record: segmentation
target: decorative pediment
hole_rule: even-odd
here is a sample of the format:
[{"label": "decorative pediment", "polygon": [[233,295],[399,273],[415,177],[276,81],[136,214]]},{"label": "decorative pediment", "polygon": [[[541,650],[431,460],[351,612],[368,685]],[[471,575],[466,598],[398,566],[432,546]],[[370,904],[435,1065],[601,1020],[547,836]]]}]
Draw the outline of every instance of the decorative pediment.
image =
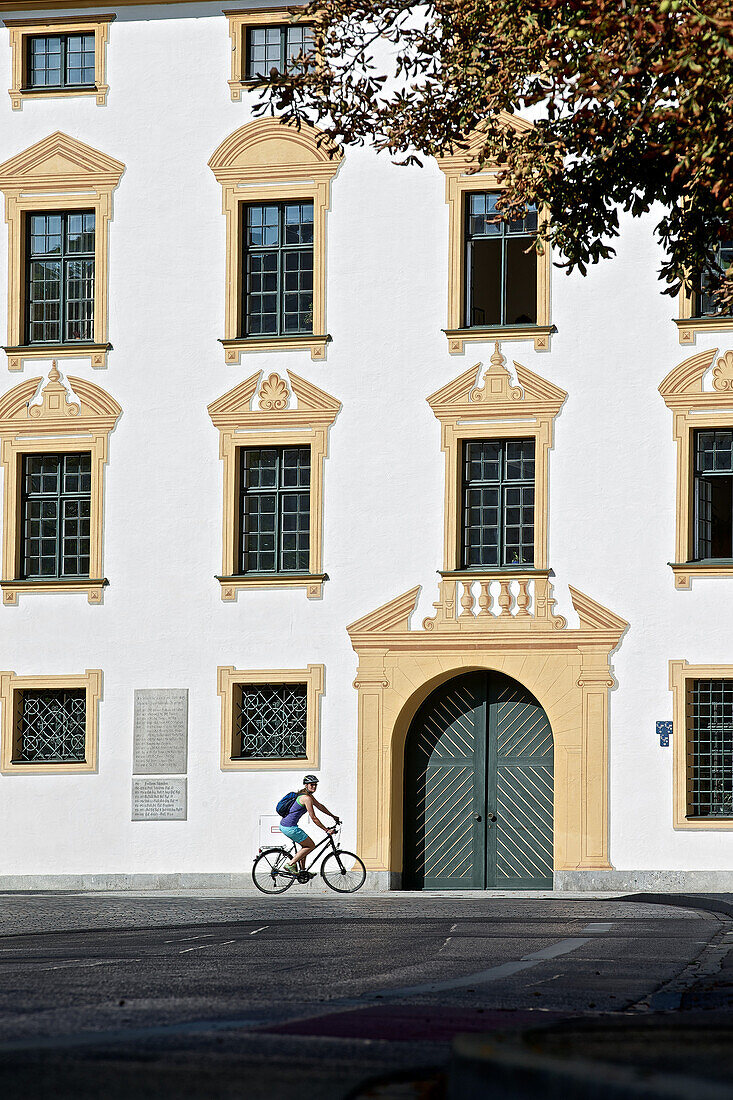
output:
[{"label": "decorative pediment", "polygon": [[[482,166],[479,157],[485,142],[483,126],[479,125],[459,146],[458,142],[452,152],[436,158],[439,167],[445,172],[464,172],[473,168],[474,170],[489,169],[500,170],[490,164]],[[521,134],[535,129],[532,123],[518,116],[501,110],[498,116],[499,125],[504,129]]]},{"label": "decorative pediment", "polygon": [[333,146],[323,132],[305,123],[298,127],[271,118],[253,121],[241,127],[223,141],[209,160],[209,165],[219,183],[256,181],[275,178],[284,180],[302,178],[305,172],[309,178],[330,179],[337,173],[343,154]]},{"label": "decorative pediment", "polygon": [[421,587],[418,585],[359,619],[347,627],[349,635],[398,630],[407,631],[409,627],[409,620],[416,607]]},{"label": "decorative pediment", "polygon": [[481,364],[476,364],[426,399],[438,419],[445,423],[454,422],[461,418],[505,416],[509,411],[516,413],[518,408],[524,413],[552,418],[557,415],[567,397],[566,392],[518,363],[514,363],[519,386],[514,385],[498,342],[482,381],[480,376]]},{"label": "decorative pediment", "polygon": [[116,187],[125,168],[122,163],[66,134],[58,131],[0,164],[0,190],[5,191],[32,185],[34,189]]},{"label": "decorative pediment", "polygon": [[263,378],[263,372],[257,372],[208,406],[208,411],[214,425],[221,430],[231,430],[239,428],[296,428],[310,425],[326,427],[333,423],[341,407],[341,403],[329,394],[292,372],[286,372],[289,383],[274,371]]},{"label": "decorative pediment", "polygon": [[78,432],[80,428],[91,431],[111,431],[122,411],[118,403],[107,393],[98,386],[84,379],[67,377],[68,389],[61,380],[61,376],[54,361],[48,380],[39,393],[40,378],[30,379],[15,387],[0,398],[0,435],[16,433],[20,427],[29,427],[32,422],[34,427],[55,431],[61,430]]}]

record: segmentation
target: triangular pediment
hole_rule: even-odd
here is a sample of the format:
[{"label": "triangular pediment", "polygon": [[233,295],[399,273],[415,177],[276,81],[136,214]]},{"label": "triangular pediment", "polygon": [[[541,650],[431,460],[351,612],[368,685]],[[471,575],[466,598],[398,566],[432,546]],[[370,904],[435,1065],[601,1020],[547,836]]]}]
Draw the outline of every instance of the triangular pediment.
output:
[{"label": "triangular pediment", "polygon": [[[275,372],[265,376],[258,371],[208,406],[208,411],[214,425],[221,429],[238,427],[244,425],[267,427],[274,425],[284,426],[309,422],[325,425],[332,423],[341,408],[341,403],[330,394],[292,372],[286,372],[288,382]],[[293,408],[293,395],[297,400],[297,408]],[[257,406],[253,406],[256,394]]]},{"label": "triangular pediment", "polygon": [[0,189],[5,189],[31,182],[35,185],[89,186],[90,184],[116,186],[124,170],[124,164],[64,133],[57,131],[0,164]]},{"label": "triangular pediment", "polygon": [[427,398],[428,403],[440,421],[452,420],[464,416],[485,416],[504,415],[509,410],[522,409],[537,414],[557,415],[567,397],[565,391],[518,363],[514,362],[519,386],[514,385],[504,357],[497,342],[488,368],[481,379],[481,364],[477,363]]},{"label": "triangular pediment", "polygon": [[574,608],[579,617],[581,630],[608,631],[621,634],[628,628],[629,623],[611,611],[588,596],[571,586],[567,586],[569,591]]},{"label": "triangular pediment", "polygon": [[352,623],[346,629],[351,636],[363,633],[377,633],[393,631],[407,631],[409,627],[409,620],[416,607],[421,587],[418,585]]}]

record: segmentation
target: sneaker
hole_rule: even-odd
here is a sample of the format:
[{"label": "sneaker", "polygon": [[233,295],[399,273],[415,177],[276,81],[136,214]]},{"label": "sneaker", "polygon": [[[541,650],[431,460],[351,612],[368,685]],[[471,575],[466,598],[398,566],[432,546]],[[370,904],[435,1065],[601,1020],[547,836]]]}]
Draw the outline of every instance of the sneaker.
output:
[{"label": "sneaker", "polygon": [[298,874],[298,868],[292,863],[287,863],[283,864],[283,870],[291,874]]}]

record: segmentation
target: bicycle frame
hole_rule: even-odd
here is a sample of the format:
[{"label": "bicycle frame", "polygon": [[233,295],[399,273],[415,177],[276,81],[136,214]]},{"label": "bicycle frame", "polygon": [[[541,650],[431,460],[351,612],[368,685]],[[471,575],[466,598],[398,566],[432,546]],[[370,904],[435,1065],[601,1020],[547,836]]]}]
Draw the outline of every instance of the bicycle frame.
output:
[{"label": "bicycle frame", "polygon": [[[327,834],[315,847],[311,853],[312,857],[310,862],[303,869],[308,872],[316,861],[325,854],[325,848],[330,844],[333,851],[338,851],[334,839],[334,834]],[[297,842],[292,842],[292,846],[289,852],[291,858],[300,846]],[[340,834],[340,826],[336,826],[336,832]],[[320,851],[323,847],[324,851]]]}]

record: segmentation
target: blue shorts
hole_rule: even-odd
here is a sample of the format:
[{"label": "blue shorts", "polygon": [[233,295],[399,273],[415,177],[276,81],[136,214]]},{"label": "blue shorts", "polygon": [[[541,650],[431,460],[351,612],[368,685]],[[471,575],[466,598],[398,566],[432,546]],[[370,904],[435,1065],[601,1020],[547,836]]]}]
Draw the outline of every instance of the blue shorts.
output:
[{"label": "blue shorts", "polygon": [[280,831],[291,840],[300,844],[309,839],[308,834],[298,826],[286,826],[280,825]]}]

